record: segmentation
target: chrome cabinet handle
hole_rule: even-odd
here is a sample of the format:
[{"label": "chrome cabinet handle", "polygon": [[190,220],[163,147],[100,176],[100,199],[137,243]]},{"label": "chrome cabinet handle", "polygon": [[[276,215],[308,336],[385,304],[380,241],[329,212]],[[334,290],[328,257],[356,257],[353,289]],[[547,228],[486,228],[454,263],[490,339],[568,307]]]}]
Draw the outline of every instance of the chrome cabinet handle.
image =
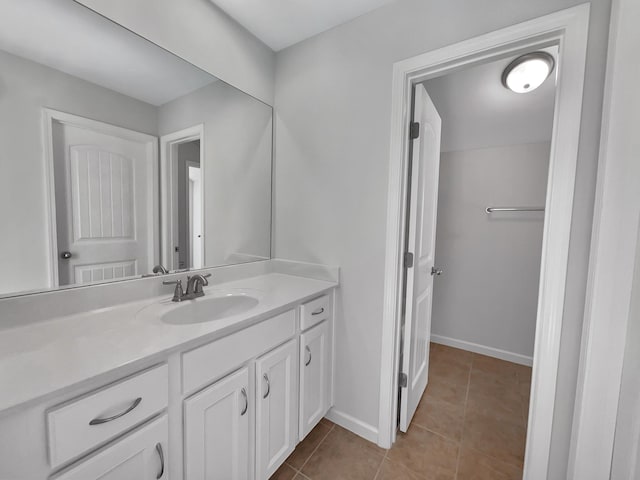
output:
[{"label": "chrome cabinet handle", "polygon": [[241,393],[244,398],[245,403],[244,408],[241,413],[240,415],[243,416],[245,415],[248,409],[248,398],[247,393],[245,388],[241,388]]},{"label": "chrome cabinet handle", "polygon": [[263,375],[263,379],[266,381],[267,385],[267,392],[263,395],[263,399],[265,399],[269,396],[270,392],[270,382],[267,374],[266,373]]},{"label": "chrome cabinet handle", "polygon": [[310,315],[318,315],[323,313],[324,312],[324,308],[322,306],[321,308],[311,313],[313,314]]},{"label": "chrome cabinet handle", "polygon": [[165,462],[163,450],[161,443],[157,443],[155,447],[159,457],[161,465],[160,466],[160,471],[157,475],[156,478],[157,480],[161,478],[163,476],[165,468]]},{"label": "chrome cabinet handle", "polygon": [[90,421],[89,424],[90,426],[98,425],[110,422],[119,418],[127,414],[136,408],[142,401],[142,397],[137,397],[133,402],[127,409],[122,412],[117,414],[110,417],[102,418],[96,418]]},{"label": "chrome cabinet handle", "polygon": [[443,272],[443,270],[435,267],[434,265],[431,269],[431,272],[430,272],[432,276],[435,275],[440,276]]},{"label": "chrome cabinet handle", "polygon": [[305,362],[305,366],[309,366],[311,362],[312,358],[311,350],[310,350],[309,346],[305,346],[305,350],[308,354],[308,361]]},{"label": "chrome cabinet handle", "polygon": [[72,257],[72,253],[68,251],[63,251],[60,255],[61,258],[64,259],[70,259]]}]

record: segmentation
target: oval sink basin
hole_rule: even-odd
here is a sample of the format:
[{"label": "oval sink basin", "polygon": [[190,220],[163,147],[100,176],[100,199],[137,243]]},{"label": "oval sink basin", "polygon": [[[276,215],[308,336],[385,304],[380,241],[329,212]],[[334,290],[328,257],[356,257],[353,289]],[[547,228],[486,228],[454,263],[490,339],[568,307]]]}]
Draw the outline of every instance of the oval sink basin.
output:
[{"label": "oval sink basin", "polygon": [[187,300],[178,304],[160,317],[162,321],[169,324],[192,324],[213,321],[222,319],[243,313],[255,307],[259,304],[259,299],[247,293],[223,293],[213,292],[194,300]]}]

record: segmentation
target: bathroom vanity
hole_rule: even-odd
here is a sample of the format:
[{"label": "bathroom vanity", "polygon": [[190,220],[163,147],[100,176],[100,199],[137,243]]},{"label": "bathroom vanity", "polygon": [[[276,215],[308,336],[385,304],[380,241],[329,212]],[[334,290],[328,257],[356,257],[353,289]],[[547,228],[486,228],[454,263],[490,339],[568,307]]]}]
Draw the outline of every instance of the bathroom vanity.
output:
[{"label": "bathroom vanity", "polygon": [[[0,138],[5,154],[0,164],[0,200],[4,229],[0,242],[0,480],[268,479],[332,406],[334,290],[338,283],[337,269],[272,259],[273,107],[257,99],[73,0],[20,0],[0,6],[0,83],[3,105],[0,111]],[[183,302],[172,302],[173,281],[190,286]]]},{"label": "bathroom vanity", "polygon": [[203,298],[172,303],[170,294],[0,331],[0,444],[0,478],[8,480],[173,479],[268,479],[332,406],[334,282],[278,273],[270,273],[205,287]]}]

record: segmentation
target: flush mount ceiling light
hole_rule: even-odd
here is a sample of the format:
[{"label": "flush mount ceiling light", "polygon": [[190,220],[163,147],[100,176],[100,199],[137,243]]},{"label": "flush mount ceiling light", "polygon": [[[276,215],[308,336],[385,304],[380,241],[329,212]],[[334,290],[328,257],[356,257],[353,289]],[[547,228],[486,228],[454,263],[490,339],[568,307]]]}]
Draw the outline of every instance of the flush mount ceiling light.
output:
[{"label": "flush mount ceiling light", "polygon": [[549,76],[553,70],[555,65],[555,61],[553,56],[545,52],[540,51],[525,54],[512,61],[505,69],[502,75],[502,82],[505,87],[517,93],[525,93],[533,91],[541,85]]}]

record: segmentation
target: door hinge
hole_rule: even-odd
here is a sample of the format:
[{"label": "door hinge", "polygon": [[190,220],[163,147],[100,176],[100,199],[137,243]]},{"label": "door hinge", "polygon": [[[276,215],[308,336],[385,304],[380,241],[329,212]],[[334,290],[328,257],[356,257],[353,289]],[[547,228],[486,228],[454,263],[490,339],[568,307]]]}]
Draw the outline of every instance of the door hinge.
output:
[{"label": "door hinge", "polygon": [[403,373],[400,373],[399,378],[399,386],[402,388],[406,388],[408,383],[408,381],[407,374]]},{"label": "door hinge", "polygon": [[410,252],[405,252],[404,257],[404,268],[412,268],[414,263],[414,254]]},{"label": "door hinge", "polygon": [[420,130],[420,123],[418,122],[411,122],[410,125],[410,139],[415,139],[419,138]]}]

